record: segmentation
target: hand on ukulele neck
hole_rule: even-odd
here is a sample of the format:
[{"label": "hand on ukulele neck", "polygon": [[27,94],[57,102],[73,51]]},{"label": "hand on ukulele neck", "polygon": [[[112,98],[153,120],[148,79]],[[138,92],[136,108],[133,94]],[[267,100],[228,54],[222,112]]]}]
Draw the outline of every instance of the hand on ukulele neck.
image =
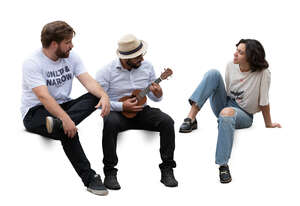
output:
[{"label": "hand on ukulele neck", "polygon": [[150,87],[151,88],[149,88],[152,93],[158,98],[160,98],[162,95],[163,94],[162,89],[159,84],[158,84],[154,82],[153,82]]}]

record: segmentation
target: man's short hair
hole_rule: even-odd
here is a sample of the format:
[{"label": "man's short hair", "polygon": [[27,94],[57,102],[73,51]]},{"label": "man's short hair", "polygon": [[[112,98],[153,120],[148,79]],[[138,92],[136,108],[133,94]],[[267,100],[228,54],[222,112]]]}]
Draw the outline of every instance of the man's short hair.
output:
[{"label": "man's short hair", "polygon": [[72,38],[75,34],[75,32],[72,27],[67,24],[66,22],[62,21],[56,21],[46,24],[43,28],[41,34],[41,40],[43,48],[48,48],[53,40],[54,41],[58,43],[65,39]]}]

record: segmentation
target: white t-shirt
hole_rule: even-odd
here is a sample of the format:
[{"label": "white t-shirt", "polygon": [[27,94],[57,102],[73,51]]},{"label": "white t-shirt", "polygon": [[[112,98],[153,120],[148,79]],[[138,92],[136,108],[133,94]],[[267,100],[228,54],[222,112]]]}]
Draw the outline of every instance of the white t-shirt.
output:
[{"label": "white t-shirt", "polygon": [[225,77],[227,95],[236,100],[240,107],[249,113],[253,114],[260,111],[260,106],[265,106],[269,104],[269,90],[271,78],[271,74],[269,70],[265,69],[261,71],[251,72],[252,71],[245,72],[241,72],[239,65],[231,62],[227,65]]},{"label": "white t-shirt", "polygon": [[24,61],[23,66],[22,95],[22,99],[21,108],[22,118],[24,118],[29,109],[37,105],[40,105],[41,103],[37,97],[33,92],[32,89],[36,87],[44,85],[48,87],[48,90],[52,97],[56,100],[58,104],[61,104],[72,99],[69,96],[71,92],[72,86],[72,82],[74,77],[86,72],[85,68],[81,60],[78,55],[73,52],[71,52],[68,58],[61,58],[56,61],[50,59],[42,52],[42,48],[38,50],[26,60]]}]

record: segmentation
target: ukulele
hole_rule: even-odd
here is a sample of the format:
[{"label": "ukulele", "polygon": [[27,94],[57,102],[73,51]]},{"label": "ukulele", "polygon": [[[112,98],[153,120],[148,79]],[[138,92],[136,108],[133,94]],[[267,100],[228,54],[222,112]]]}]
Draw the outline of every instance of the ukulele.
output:
[{"label": "ukulele", "polygon": [[[136,98],[138,102],[137,104],[138,106],[143,105],[146,103],[147,99],[146,95],[150,92],[150,86],[153,84],[149,84],[145,89],[141,90],[138,89],[133,91],[131,96],[125,96],[118,100],[121,102],[123,102],[130,98],[136,97]],[[157,78],[154,82],[158,84],[163,80],[167,79],[167,78],[173,74],[173,72],[172,70],[168,68],[169,69],[165,69],[165,71],[161,74],[159,78]],[[122,113],[125,117],[130,118],[132,118],[136,116],[137,114],[137,112],[135,112],[123,111]]]}]

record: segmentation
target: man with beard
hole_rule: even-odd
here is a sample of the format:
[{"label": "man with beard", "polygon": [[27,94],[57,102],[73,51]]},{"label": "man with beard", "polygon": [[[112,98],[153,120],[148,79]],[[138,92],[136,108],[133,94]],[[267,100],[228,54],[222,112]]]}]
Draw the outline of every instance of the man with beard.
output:
[{"label": "man with beard", "polygon": [[[116,152],[117,140],[118,133],[130,129],[140,129],[160,132],[160,153],[162,162],[159,166],[161,170],[161,182],[168,187],[176,187],[178,183],[173,174],[173,168],[177,165],[173,159],[175,146],[174,122],[171,117],[160,110],[146,105],[138,105],[137,97],[132,97],[124,101],[118,101],[125,96],[131,96],[132,92],[137,89],[142,90],[151,84],[148,96],[152,101],[160,101],[162,98],[162,89],[157,83],[153,83],[156,79],[154,69],[150,62],[144,61],[143,57],[147,49],[146,42],[139,40],[134,36],[129,34],[120,39],[117,54],[119,58],[115,60],[106,66],[97,73],[96,80],[100,83],[111,99],[111,111],[109,115],[104,117],[103,140],[102,144],[104,156],[103,160],[105,177],[104,184],[109,189],[116,190],[121,188],[117,178],[117,169],[114,167],[117,165],[118,159]],[[121,112],[137,112],[136,116],[132,118],[125,117]],[[133,168],[137,173],[138,168]]]},{"label": "man with beard", "polygon": [[[45,25],[41,33],[42,48],[37,51],[23,63],[22,104],[21,109],[24,125],[27,131],[38,134],[53,139],[60,140],[65,153],[79,176],[82,180],[88,191],[98,195],[105,195],[109,193],[103,184],[99,175],[92,169],[88,160],[81,146],[78,135],[76,125],[92,113],[97,108],[102,107],[101,116],[103,117],[109,114],[110,110],[109,98],[98,82],[89,75],[79,57],[74,53],[69,53],[73,47],[72,39],[75,34],[74,30],[66,23],[62,21],[55,21]],[[85,94],[78,98],[73,100],[69,97],[72,87],[72,81],[75,76],[89,93]]]}]

